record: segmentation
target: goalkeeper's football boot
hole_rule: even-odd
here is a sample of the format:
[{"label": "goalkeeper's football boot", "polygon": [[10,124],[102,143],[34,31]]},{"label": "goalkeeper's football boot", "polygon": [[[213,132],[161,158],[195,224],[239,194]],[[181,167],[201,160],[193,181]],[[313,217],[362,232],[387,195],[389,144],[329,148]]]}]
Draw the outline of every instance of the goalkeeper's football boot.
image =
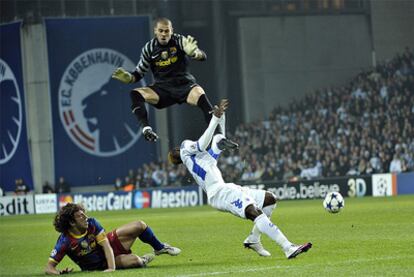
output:
[{"label": "goalkeeper's football boot", "polygon": [[253,243],[246,239],[243,244],[245,248],[251,249],[258,253],[260,256],[267,257],[271,256],[270,252],[267,251],[262,245],[260,241],[258,242]]},{"label": "goalkeeper's football boot", "polygon": [[289,249],[289,250],[285,252],[287,258],[290,259],[294,258],[300,254],[306,252],[312,247],[312,243],[309,242],[302,245],[292,245]]},{"label": "goalkeeper's football boot", "polygon": [[235,150],[239,148],[239,146],[238,144],[234,142],[229,139],[225,138],[222,138],[217,144],[218,148],[223,151],[226,150]]},{"label": "goalkeeper's football boot", "polygon": [[176,256],[180,254],[181,253],[181,249],[172,246],[166,243],[164,243],[164,247],[162,249],[154,251],[155,255],[168,254],[172,256]]},{"label": "goalkeeper's football boot", "polygon": [[154,132],[150,126],[145,126],[147,127],[144,127],[142,131],[145,139],[148,141],[154,142],[158,140],[158,135]]},{"label": "goalkeeper's football boot", "polygon": [[142,263],[143,261],[142,267],[146,267],[153,259],[154,261],[155,255],[151,253],[147,254],[146,254],[141,257]]}]

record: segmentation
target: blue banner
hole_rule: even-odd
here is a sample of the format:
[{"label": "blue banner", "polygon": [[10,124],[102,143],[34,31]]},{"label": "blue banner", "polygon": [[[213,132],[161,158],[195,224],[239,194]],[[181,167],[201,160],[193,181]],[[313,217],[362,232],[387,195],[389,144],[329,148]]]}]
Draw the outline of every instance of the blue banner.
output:
[{"label": "blue banner", "polygon": [[409,194],[414,194],[414,172],[410,172],[406,173],[401,173],[397,175],[397,193],[398,195]]},{"label": "blue banner", "polygon": [[21,21],[15,23],[0,25],[0,32],[1,36],[0,41],[0,185],[4,191],[15,191],[15,179],[22,179],[29,189],[33,190],[33,185],[30,156],[28,149],[28,143],[26,126],[25,103],[23,81],[21,49],[20,32]]},{"label": "blue banner", "polygon": [[[113,70],[120,66],[133,71],[138,60],[143,46],[150,38],[149,16],[129,17],[66,19],[45,19],[47,37],[53,129],[55,174],[56,178],[63,176],[71,186],[106,184],[114,183],[116,177],[126,176],[129,169],[136,169],[144,163],[157,159],[155,143],[149,143],[141,136],[142,132],[137,120],[131,112],[129,92],[135,87],[143,86],[147,83],[143,80],[140,84],[126,85],[110,78]],[[153,110],[149,109],[151,119]]]}]

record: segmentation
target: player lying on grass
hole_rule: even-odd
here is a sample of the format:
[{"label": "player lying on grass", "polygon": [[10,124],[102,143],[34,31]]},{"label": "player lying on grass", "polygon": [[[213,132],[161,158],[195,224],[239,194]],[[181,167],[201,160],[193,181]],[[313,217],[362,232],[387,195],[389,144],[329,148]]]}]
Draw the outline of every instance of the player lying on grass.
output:
[{"label": "player lying on grass", "polygon": [[[260,234],[264,233],[281,247],[288,259],[294,258],[299,254],[308,250],[313,246],[309,242],[302,245],[296,245],[291,243],[275,224],[272,223],[269,219],[276,205],[276,198],[274,194],[263,190],[251,189],[237,185],[233,183],[227,183],[223,180],[222,175],[217,165],[217,160],[221,152],[226,149],[235,149],[239,146],[225,138],[225,115],[224,113],[228,106],[228,100],[221,100],[220,105],[213,108],[213,115],[208,127],[198,141],[183,140],[181,147],[177,147],[170,151],[168,157],[170,162],[177,164],[184,163],[187,168],[191,173],[197,183],[206,192],[209,204],[216,209],[229,212],[239,217],[252,220],[254,224],[253,230],[243,243],[245,247],[252,249],[262,256],[270,256],[270,253],[264,249],[260,241]],[[218,125],[220,130],[221,134],[213,135]],[[211,148],[207,148],[211,141]]]},{"label": "player lying on grass", "polygon": [[145,266],[154,259],[154,254],[147,254],[140,257],[131,252],[131,247],[137,238],[153,247],[155,255],[166,254],[173,256],[178,255],[181,251],[180,249],[161,242],[157,239],[150,227],[146,225],[143,221],[137,221],[129,223],[118,228],[107,234],[101,225],[95,218],[91,218],[86,215],[83,207],[78,204],[68,203],[56,214],[54,221],[55,230],[61,233],[54,248],[51,253],[45,269],[46,274],[57,275],[73,272],[73,268],[66,268],[60,271],[56,267],[66,254],[71,260],[78,264],[82,271],[102,270],[106,272],[115,271],[116,268],[137,268]]}]

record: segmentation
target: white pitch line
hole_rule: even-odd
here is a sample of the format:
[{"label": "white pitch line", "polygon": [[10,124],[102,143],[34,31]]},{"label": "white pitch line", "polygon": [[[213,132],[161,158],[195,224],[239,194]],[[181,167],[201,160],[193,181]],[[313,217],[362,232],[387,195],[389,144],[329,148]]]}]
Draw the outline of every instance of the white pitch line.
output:
[{"label": "white pitch line", "polygon": [[271,267],[251,268],[239,270],[224,271],[218,272],[207,272],[194,274],[182,275],[178,275],[175,277],[187,277],[206,276],[210,276],[226,274],[234,273],[251,272],[266,271],[266,270],[282,268],[289,268],[292,266],[271,266]]},{"label": "white pitch line", "polygon": [[[281,266],[262,267],[252,268],[248,268],[236,270],[224,271],[210,272],[206,272],[191,274],[181,275],[177,275],[174,277],[187,277],[208,276],[221,275],[238,273],[251,272],[267,271],[267,270],[296,268],[301,267],[308,267],[321,266],[321,264],[313,263],[314,264],[309,264],[297,265],[297,264],[290,266],[291,265]],[[360,259],[349,261],[345,261],[332,263],[333,265],[348,264],[362,263],[371,262],[391,260],[399,259],[403,258],[407,258],[407,256],[390,256],[386,257],[382,257],[367,259]]]}]

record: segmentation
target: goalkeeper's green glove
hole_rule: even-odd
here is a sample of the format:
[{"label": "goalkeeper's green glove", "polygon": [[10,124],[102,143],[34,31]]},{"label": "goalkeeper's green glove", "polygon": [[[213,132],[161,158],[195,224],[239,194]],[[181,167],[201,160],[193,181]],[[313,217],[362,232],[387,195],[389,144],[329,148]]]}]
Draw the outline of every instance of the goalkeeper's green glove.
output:
[{"label": "goalkeeper's green glove", "polygon": [[129,84],[129,83],[133,82],[134,76],[133,78],[132,74],[121,67],[119,67],[113,72],[112,77],[113,78],[122,82],[125,83]]},{"label": "goalkeeper's green glove", "polygon": [[188,35],[187,37],[183,38],[183,42],[182,40],[183,45],[183,49],[187,55],[191,57],[195,57],[196,53],[196,52],[198,49],[197,42],[194,38],[194,37]]}]

